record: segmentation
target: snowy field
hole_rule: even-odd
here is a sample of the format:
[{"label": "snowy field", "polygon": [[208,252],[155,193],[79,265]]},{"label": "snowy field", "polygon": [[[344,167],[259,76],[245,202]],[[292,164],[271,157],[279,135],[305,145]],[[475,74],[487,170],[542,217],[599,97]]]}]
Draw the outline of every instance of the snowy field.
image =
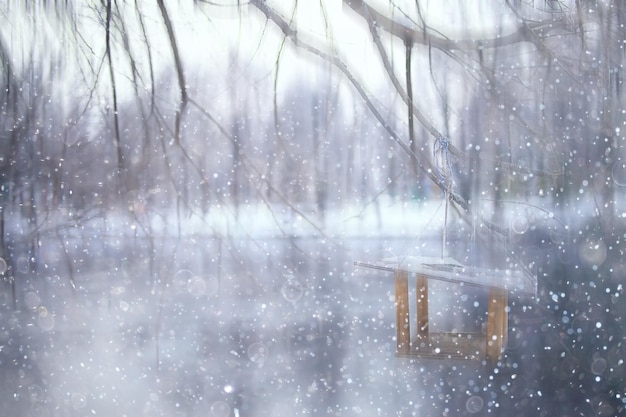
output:
[{"label": "snowy field", "polygon": [[[7,415],[52,416],[279,416],[492,415],[534,412],[544,416],[557,409],[586,415],[612,415],[620,409],[624,391],[607,389],[624,375],[621,344],[603,344],[611,327],[587,301],[589,284],[577,283],[579,311],[559,312],[562,294],[544,285],[538,300],[514,300],[511,306],[509,351],[495,369],[480,361],[395,358],[395,316],[392,277],[354,269],[353,260],[403,254],[439,255],[443,210],[440,200],[403,206],[379,203],[363,210],[345,209],[319,220],[307,210],[277,212],[261,207],[241,207],[238,213],[217,209],[205,215],[152,215],[110,215],[41,239],[37,258],[17,260],[17,311],[12,308],[11,292],[4,291],[0,338],[0,363],[3,374],[0,400]],[[433,286],[431,306],[432,327],[439,330],[479,325],[484,318],[471,307],[485,302],[484,297],[469,288]],[[537,225],[554,225],[552,214],[522,207],[508,214],[521,238]],[[474,249],[466,242],[480,232],[451,215],[449,226],[453,240],[449,249],[458,260]],[[572,397],[567,409],[554,399],[556,385],[562,397],[577,395],[574,376],[593,387],[580,398]],[[606,309],[615,308],[622,288],[607,282],[606,287]],[[549,242],[542,255],[562,253],[561,243]],[[586,254],[591,263],[600,264],[596,249]],[[560,228],[552,226],[547,236],[563,238]],[[556,369],[541,369],[545,361],[556,363]],[[556,281],[546,268],[542,279]],[[524,242],[525,247],[539,247],[540,242]],[[534,250],[535,262],[541,263],[540,251]],[[573,348],[583,355],[569,355]],[[321,226],[312,227],[307,218]]]}]

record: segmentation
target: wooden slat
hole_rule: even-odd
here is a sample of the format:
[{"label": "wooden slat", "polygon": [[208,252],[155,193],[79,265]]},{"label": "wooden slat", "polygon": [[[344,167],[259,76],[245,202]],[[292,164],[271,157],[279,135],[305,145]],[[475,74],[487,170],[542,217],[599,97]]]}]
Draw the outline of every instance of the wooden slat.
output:
[{"label": "wooden slat", "polygon": [[429,331],[429,314],[428,291],[428,277],[421,274],[416,274],[416,288],[417,332],[417,337],[423,338],[424,337],[428,337]]},{"label": "wooden slat", "polygon": [[397,354],[408,354],[410,350],[410,334],[409,311],[408,284],[408,273],[405,271],[395,271],[395,293],[396,315],[397,341]]},{"label": "wooden slat", "polygon": [[437,332],[429,334],[427,338],[423,338],[417,337],[413,342],[410,355],[405,356],[412,356],[430,358],[478,359],[481,360],[485,358],[485,351],[486,343],[485,336],[480,333]]},{"label": "wooden slat", "polygon": [[487,327],[487,344],[486,349],[488,361],[493,364],[497,361],[503,349],[506,345],[506,340],[508,333],[507,300],[507,294],[505,290],[499,289],[491,289],[489,293],[488,318]]}]

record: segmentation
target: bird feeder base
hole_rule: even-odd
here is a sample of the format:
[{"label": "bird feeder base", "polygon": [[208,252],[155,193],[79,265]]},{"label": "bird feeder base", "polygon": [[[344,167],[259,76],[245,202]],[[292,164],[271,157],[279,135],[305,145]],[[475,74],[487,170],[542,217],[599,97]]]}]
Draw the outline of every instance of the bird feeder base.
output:
[{"label": "bird feeder base", "polygon": [[[487,360],[491,364],[495,364],[506,347],[508,336],[508,292],[531,295],[536,293],[536,277],[508,270],[491,270],[464,266],[452,259],[404,257],[405,258],[389,258],[375,263],[355,262],[355,266],[392,272],[394,277],[396,321],[396,355],[400,357],[413,357]],[[486,333],[429,332],[429,315],[428,308],[429,296],[428,283],[431,279],[488,289],[489,295],[486,329]],[[416,275],[416,329],[414,337],[411,336],[409,305],[409,275]]]}]

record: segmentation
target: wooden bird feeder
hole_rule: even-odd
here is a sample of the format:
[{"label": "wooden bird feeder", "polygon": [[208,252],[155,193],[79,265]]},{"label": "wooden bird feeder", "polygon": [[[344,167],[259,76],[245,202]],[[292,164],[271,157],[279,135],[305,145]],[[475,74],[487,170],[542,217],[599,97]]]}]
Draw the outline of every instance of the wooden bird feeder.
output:
[{"label": "wooden bird feeder", "polygon": [[[355,266],[393,273],[395,286],[395,299],[397,339],[397,356],[440,358],[450,358],[487,360],[491,365],[495,364],[507,345],[508,329],[508,295],[525,296],[536,296],[537,277],[524,272],[507,269],[488,269],[465,266],[450,258],[404,257],[394,257],[375,262],[355,262]],[[486,332],[469,333],[447,332],[429,333],[429,280],[437,280],[464,286],[483,288],[489,292]],[[415,334],[411,334],[409,303],[409,275],[416,278],[416,313],[417,317]]]}]

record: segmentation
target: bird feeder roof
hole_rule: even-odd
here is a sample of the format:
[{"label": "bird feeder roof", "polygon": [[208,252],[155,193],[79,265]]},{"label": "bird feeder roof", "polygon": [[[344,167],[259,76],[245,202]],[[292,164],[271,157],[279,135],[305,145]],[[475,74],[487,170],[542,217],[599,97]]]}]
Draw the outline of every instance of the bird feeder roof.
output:
[{"label": "bird feeder roof", "polygon": [[394,257],[384,258],[375,262],[355,262],[355,266],[393,272],[404,271],[410,273],[423,275],[430,279],[477,287],[499,289],[503,289],[518,295],[535,296],[537,289],[537,277],[529,272],[511,269],[492,269],[469,266],[464,265],[450,257],[441,258],[431,257],[405,256],[407,257]]}]

